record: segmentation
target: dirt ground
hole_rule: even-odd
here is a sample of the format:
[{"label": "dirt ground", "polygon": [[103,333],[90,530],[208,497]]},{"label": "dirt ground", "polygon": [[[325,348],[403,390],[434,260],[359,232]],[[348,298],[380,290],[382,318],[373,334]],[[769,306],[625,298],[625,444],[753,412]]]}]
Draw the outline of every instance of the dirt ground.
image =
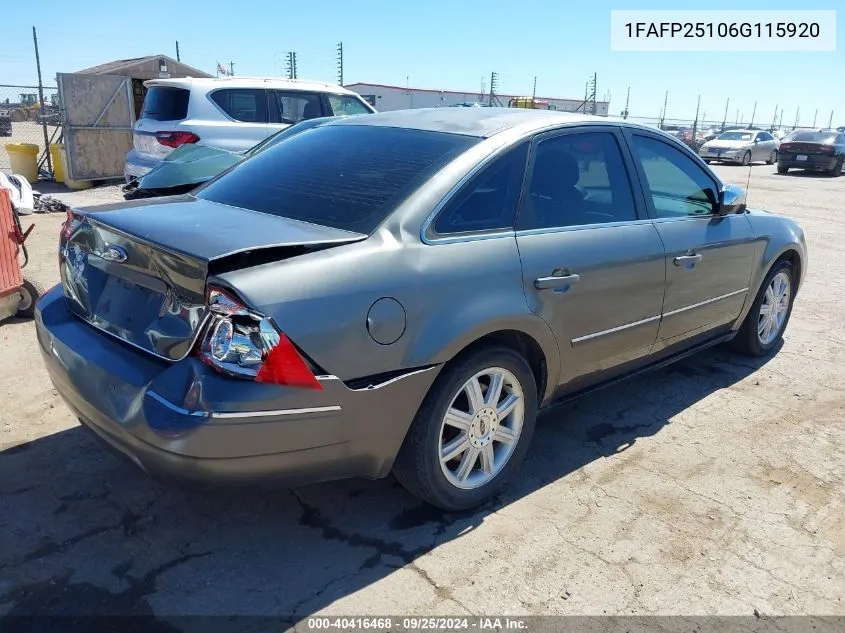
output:
[{"label": "dirt ground", "polygon": [[[845,302],[845,177],[774,174],[774,166],[753,166],[748,203],[798,218],[808,233],[809,270],[781,349],[770,359],[753,362],[718,348],[544,414],[516,483],[477,513],[444,514],[420,505],[392,480],[339,482],[274,493],[199,493],[165,488],[149,480],[130,463],[114,456],[77,424],[51,386],[41,362],[31,321],[0,324],[0,535],[0,614],[133,613],[164,617],[175,614],[661,614],[790,614],[845,615],[845,403],[843,311]],[[57,282],[56,245],[61,216],[34,216],[29,273],[48,286]],[[117,198],[116,187],[66,195],[77,203]],[[747,168],[716,167],[726,180],[746,186]]]}]

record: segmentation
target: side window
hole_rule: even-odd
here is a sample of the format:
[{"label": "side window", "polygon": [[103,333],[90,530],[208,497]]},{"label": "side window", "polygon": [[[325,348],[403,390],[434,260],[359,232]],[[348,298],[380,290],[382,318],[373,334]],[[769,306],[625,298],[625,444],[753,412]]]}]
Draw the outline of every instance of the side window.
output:
[{"label": "side window", "polygon": [[212,93],[211,98],[224,112],[237,121],[255,123],[267,123],[266,95],[264,89],[222,89]]},{"label": "side window", "polygon": [[761,132],[758,137],[760,141],[769,141],[773,140],[773,138],[770,134],[766,132]]},{"label": "side window", "polygon": [[657,217],[664,218],[709,215],[713,213],[717,199],[717,185],[695,162],[681,151],[664,142],[649,137],[632,135],[635,150],[646,177],[648,189]]},{"label": "side window", "polygon": [[435,232],[442,235],[475,231],[486,231],[500,229],[512,229],[524,176],[529,144],[523,143],[492,162],[456,194],[443,209],[434,223]]},{"label": "side window", "polygon": [[518,226],[521,230],[539,228],[561,227],[636,220],[637,216],[629,179],[618,143],[612,132],[591,132],[562,135],[541,141],[537,147],[527,195],[522,206]]},{"label": "side window", "polygon": [[316,118],[324,116],[319,94],[294,91],[287,92],[278,90],[273,92],[275,98],[270,98],[272,111],[271,122],[289,124],[294,124],[303,120]]},{"label": "side window", "polygon": [[368,114],[371,112],[359,98],[346,95],[334,95],[330,94],[328,97],[332,112],[336,116],[354,115],[363,114]]}]

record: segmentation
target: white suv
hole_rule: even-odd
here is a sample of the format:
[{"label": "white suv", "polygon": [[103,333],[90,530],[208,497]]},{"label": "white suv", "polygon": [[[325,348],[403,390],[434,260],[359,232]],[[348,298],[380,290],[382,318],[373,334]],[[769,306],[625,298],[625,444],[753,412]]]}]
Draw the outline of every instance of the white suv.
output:
[{"label": "white suv", "polygon": [[229,77],[214,79],[199,78],[159,79],[144,82],[147,89],[142,111],[133,129],[133,148],[127,155],[124,172],[127,182],[146,174],[174,149],[182,145],[193,143],[239,152],[249,149],[269,136],[302,120],[327,116],[341,116],[374,113],[374,109],[359,95],[334,84],[299,80]]}]

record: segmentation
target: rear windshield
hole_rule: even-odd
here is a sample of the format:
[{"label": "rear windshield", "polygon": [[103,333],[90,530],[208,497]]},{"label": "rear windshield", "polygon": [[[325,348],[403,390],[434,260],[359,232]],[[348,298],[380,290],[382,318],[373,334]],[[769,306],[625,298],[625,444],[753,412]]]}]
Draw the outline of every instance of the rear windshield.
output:
[{"label": "rear windshield", "polygon": [[808,142],[823,143],[833,142],[837,134],[832,134],[829,132],[803,131],[794,131],[783,141]]},{"label": "rear windshield", "polygon": [[190,94],[188,90],[179,88],[154,86],[149,88],[145,97],[141,118],[163,121],[181,120],[187,117],[188,103]]},{"label": "rear windshield", "polygon": [[390,214],[395,207],[442,167],[479,140],[473,137],[444,133],[375,126],[329,125],[314,128],[306,134],[298,134],[253,156],[197,192],[197,198],[326,226],[369,234]]}]

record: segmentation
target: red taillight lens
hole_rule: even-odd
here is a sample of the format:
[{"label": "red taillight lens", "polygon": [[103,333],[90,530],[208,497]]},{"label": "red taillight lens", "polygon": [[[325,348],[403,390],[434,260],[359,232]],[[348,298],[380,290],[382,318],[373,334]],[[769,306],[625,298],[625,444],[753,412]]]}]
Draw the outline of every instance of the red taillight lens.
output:
[{"label": "red taillight lens", "polygon": [[185,131],[158,131],[155,135],[159,143],[169,147],[176,148],[182,145],[195,143],[199,141],[200,137],[193,133]]},{"label": "red taillight lens", "polygon": [[307,363],[284,333],[280,332],[270,319],[252,311],[226,291],[210,287],[207,294],[207,304],[212,317],[197,352],[202,360],[223,374],[260,382],[321,390],[322,386]]},{"label": "red taillight lens", "polygon": [[787,143],[783,143],[782,145],[781,143],[780,150],[783,151],[793,151],[793,148],[791,144]]},{"label": "red taillight lens", "polygon": [[834,147],[829,145],[819,146],[818,151],[823,154],[834,154]]}]

